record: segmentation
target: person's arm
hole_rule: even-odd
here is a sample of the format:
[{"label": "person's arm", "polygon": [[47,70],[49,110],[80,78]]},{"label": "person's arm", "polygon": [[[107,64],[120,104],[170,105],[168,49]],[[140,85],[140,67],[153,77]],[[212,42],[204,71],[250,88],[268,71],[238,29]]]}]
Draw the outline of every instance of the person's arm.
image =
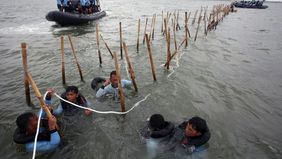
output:
[{"label": "person's arm", "polygon": [[[56,129],[55,131],[50,134],[51,135],[50,137],[50,141],[38,141],[36,145],[36,151],[48,151],[53,150],[58,147],[58,146],[60,142],[60,138],[59,134]],[[25,145],[27,152],[31,152],[33,151],[34,143],[35,142],[29,142],[31,143],[26,143]]]},{"label": "person's arm", "polygon": [[97,92],[96,94],[96,98],[99,98],[107,94],[113,92],[111,90],[113,89],[111,85],[110,84],[105,87],[102,86]]},{"label": "person's arm", "polygon": [[[87,116],[92,114],[92,111],[90,110],[85,109],[84,112],[86,116],[87,114]],[[85,107],[90,107],[91,103],[87,100],[86,99]]]},{"label": "person's arm", "polygon": [[[50,136],[50,141],[41,141],[37,142],[36,147],[38,152],[39,151],[47,151],[55,149],[59,144],[60,142],[60,138],[59,134],[57,130],[57,119],[53,116],[48,118],[48,125]],[[34,142],[30,142],[25,145],[28,152],[30,152],[32,151],[34,146]]]},{"label": "person's arm", "polygon": [[132,85],[132,81],[123,79],[122,78],[121,83],[123,88],[130,88]]}]

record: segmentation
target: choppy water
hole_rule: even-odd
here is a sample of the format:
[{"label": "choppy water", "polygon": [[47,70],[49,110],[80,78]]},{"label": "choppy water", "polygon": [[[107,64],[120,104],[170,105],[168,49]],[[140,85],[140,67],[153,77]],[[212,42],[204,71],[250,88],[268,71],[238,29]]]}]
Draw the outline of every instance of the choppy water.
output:
[{"label": "choppy water", "polygon": [[[37,108],[26,106],[23,83],[23,71],[21,58],[20,43],[25,41],[28,45],[28,60],[29,70],[32,74],[42,93],[49,87],[55,88],[60,94],[63,90],[61,82],[60,61],[60,36],[70,34],[73,38],[78,58],[84,74],[85,83],[81,82],[72,58],[69,43],[65,41],[66,78],[69,85],[78,85],[82,92],[93,104],[93,108],[100,110],[119,110],[119,104],[111,100],[97,101],[89,85],[94,76],[107,76],[110,71],[114,69],[113,62],[102,41],[100,42],[104,65],[100,69],[96,49],[95,25],[99,23],[100,31],[112,50],[119,51],[119,43],[118,24],[121,20],[123,27],[123,36],[129,48],[130,57],[135,71],[139,90],[139,94],[129,93],[126,102],[127,109],[150,93],[150,97],[138,107],[124,117],[116,115],[103,115],[97,114],[74,122],[74,126],[65,128],[65,135],[62,145],[53,153],[40,155],[36,158],[148,158],[149,151],[139,137],[138,131],[147,117],[154,113],[162,113],[167,120],[180,121],[196,115],[201,116],[207,120],[212,134],[208,149],[203,156],[193,155],[186,158],[261,158],[282,158],[281,138],[282,110],[282,62],[282,22],[281,11],[282,3],[264,3],[270,7],[264,10],[246,9],[238,9],[237,13],[230,14],[218,25],[217,30],[210,32],[206,38],[201,28],[197,41],[193,42],[196,26],[190,26],[192,36],[187,49],[182,49],[178,68],[176,61],[172,62],[174,73],[164,70],[161,66],[166,59],[165,41],[160,32],[160,22],[162,10],[172,12],[179,9],[181,30],[177,32],[177,40],[179,44],[184,36],[183,21],[185,11],[191,11],[193,16],[195,11],[202,6],[209,6],[210,10],[214,4],[229,4],[229,1],[190,1],[186,0],[172,1],[165,0],[153,1],[148,0],[138,1],[123,0],[119,1],[107,0],[101,2],[102,8],[107,11],[107,16],[93,24],[70,27],[60,27],[51,22],[46,21],[44,17],[47,12],[56,8],[55,1],[45,0],[38,1],[34,0],[18,1],[12,0],[1,2],[0,22],[0,74],[1,78],[0,115],[0,154],[1,158],[31,158],[31,155],[20,151],[18,147],[12,142],[12,134],[15,128],[15,119],[21,113],[29,110],[37,112]],[[153,13],[157,13],[156,32],[152,47],[157,76],[157,82],[153,82],[147,54],[146,46],[141,44],[139,53],[136,53],[137,20],[141,18],[141,30],[143,34],[145,19],[149,18],[150,25]],[[155,158],[175,158],[174,154],[169,152],[164,154],[160,154]],[[122,76],[126,78],[124,62],[122,66]],[[33,103],[38,104],[37,99],[33,96]]]}]

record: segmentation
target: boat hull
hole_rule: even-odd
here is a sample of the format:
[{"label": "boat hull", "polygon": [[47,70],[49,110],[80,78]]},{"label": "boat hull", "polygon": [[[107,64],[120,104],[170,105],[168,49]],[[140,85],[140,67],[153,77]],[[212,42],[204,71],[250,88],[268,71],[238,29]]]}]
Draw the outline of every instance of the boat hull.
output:
[{"label": "boat hull", "polygon": [[53,21],[61,25],[78,25],[88,23],[92,21],[96,20],[105,16],[106,14],[106,12],[104,11],[98,12],[91,14],[83,14],[73,13],[57,11],[51,11],[46,15],[46,19],[49,21]]}]

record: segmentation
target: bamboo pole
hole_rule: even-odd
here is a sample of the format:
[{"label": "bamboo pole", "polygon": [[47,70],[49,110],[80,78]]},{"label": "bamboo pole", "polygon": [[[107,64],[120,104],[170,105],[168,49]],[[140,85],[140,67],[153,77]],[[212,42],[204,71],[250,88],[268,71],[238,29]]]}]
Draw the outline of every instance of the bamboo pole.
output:
[{"label": "bamboo pole", "polygon": [[24,83],[25,91],[26,101],[29,106],[32,106],[33,105],[31,101],[30,93],[29,82],[27,76],[28,71],[27,62],[27,58],[26,43],[21,43],[22,53],[22,59],[24,71]]},{"label": "bamboo pole", "polygon": [[103,38],[103,37],[100,33],[100,36],[105,45],[107,49],[111,55],[112,59],[114,58],[114,57],[108,45]]},{"label": "bamboo pole", "polygon": [[200,21],[198,21],[198,24],[196,32],[194,39],[195,42],[197,38],[197,37],[200,24]]},{"label": "bamboo pole", "polygon": [[178,9],[176,20],[176,31],[180,30],[181,28],[179,24],[179,11]]},{"label": "bamboo pole", "polygon": [[120,97],[120,101],[121,111],[124,112],[125,112],[125,99],[121,84],[121,79],[119,66],[117,58],[117,55],[115,51],[114,52],[114,58],[116,71],[118,79],[118,89]]},{"label": "bamboo pole", "polygon": [[62,76],[62,82],[65,86],[66,83],[65,76],[65,68],[64,63],[65,65],[64,58],[64,38],[65,37],[61,36],[61,56],[62,60],[61,64]]},{"label": "bamboo pole", "polygon": [[163,24],[164,20],[163,11],[162,12],[162,18],[161,29],[161,33],[165,32],[164,31],[163,28]]},{"label": "bamboo pole", "polygon": [[82,73],[80,66],[80,64],[78,62],[75,51],[73,45],[70,35],[68,35],[68,37],[71,47],[73,55],[74,56],[75,62],[78,68],[81,80],[82,81],[84,81]]},{"label": "bamboo pole", "polygon": [[167,38],[167,20],[168,19],[164,18],[164,29],[163,36],[164,34]]},{"label": "bamboo pole", "polygon": [[145,44],[145,38],[147,26],[148,20],[148,18],[146,18],[145,27],[144,31],[143,44]]},{"label": "bamboo pole", "polygon": [[206,24],[207,18],[207,11],[208,5],[205,9],[203,20],[204,20],[204,33],[207,37],[207,28]]},{"label": "bamboo pole", "polygon": [[154,36],[155,28],[156,18],[156,14],[154,14],[154,20],[153,27],[152,36],[152,40],[154,40]]},{"label": "bamboo pole", "polygon": [[137,38],[137,52],[139,52],[139,43],[140,29],[140,18],[138,21],[138,29],[137,33],[138,31]]},{"label": "bamboo pole", "polygon": [[199,24],[202,18],[201,13],[202,15],[203,8],[201,6],[200,14],[199,15],[198,22]]},{"label": "bamboo pole", "polygon": [[154,16],[153,15],[150,28],[149,39],[151,41],[152,36],[153,24],[154,20]]},{"label": "bamboo pole", "polygon": [[189,26],[188,23],[189,25],[189,20],[191,13],[190,11],[187,18],[187,31],[190,39],[191,35],[189,30]]},{"label": "bamboo pole", "polygon": [[167,67],[168,66],[170,62],[176,54],[178,51],[176,50],[174,50],[173,54],[168,58],[164,66],[165,67]]},{"label": "bamboo pole", "polygon": [[122,27],[121,22],[119,22],[120,34],[120,51],[121,59],[123,59],[122,45],[123,38],[122,37]]},{"label": "bamboo pole", "polygon": [[173,28],[174,42],[175,46],[175,50],[177,50],[177,47],[176,36],[177,24],[175,22],[175,27]]},{"label": "bamboo pole", "polygon": [[136,84],[134,71],[130,61],[129,58],[128,53],[128,49],[125,42],[123,42],[123,46],[126,58],[126,59],[128,66],[131,79],[136,92],[138,92],[137,84]]},{"label": "bamboo pole", "polygon": [[42,108],[46,113],[48,118],[52,118],[52,115],[49,109],[47,109],[49,108],[45,106],[45,103],[41,94],[36,85],[36,84],[32,78],[31,74],[29,73],[27,73],[27,78],[29,81],[33,90],[34,90],[36,96],[39,100],[40,101],[40,105]]},{"label": "bamboo pole", "polygon": [[187,12],[185,12],[185,39],[186,39],[185,43],[185,47],[189,46],[188,45],[188,21]]},{"label": "bamboo pole", "polygon": [[96,27],[96,38],[98,50],[98,55],[99,59],[100,67],[102,66],[102,60],[100,48],[99,41],[99,27],[97,22]]},{"label": "bamboo pole", "polygon": [[171,55],[170,50],[170,28],[168,28],[167,36],[166,41],[167,39],[167,61],[168,63],[167,68],[169,71],[169,62],[168,62],[170,58]]},{"label": "bamboo pole", "polygon": [[192,26],[194,24],[197,16],[198,11],[197,9],[194,15],[193,21],[192,22]]},{"label": "bamboo pole", "polygon": [[151,66],[152,73],[154,81],[158,80],[156,78],[156,77],[154,64],[151,51],[150,43],[148,37],[148,36],[146,33],[145,35],[147,46],[149,57],[150,62]]}]

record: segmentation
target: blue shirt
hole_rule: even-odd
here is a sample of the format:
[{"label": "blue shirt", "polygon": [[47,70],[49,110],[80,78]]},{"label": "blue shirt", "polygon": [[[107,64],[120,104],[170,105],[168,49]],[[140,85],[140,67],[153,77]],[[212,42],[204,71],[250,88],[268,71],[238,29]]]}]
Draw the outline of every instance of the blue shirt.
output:
[{"label": "blue shirt", "polygon": [[[50,134],[50,141],[37,141],[36,147],[36,151],[39,152],[51,151],[57,148],[60,142],[60,137],[58,132],[57,131]],[[33,152],[34,142],[30,142],[25,144],[26,150],[28,152]]]},{"label": "blue shirt", "polygon": [[[108,85],[103,89],[101,88],[97,91],[96,96],[98,98],[103,96],[107,94],[113,94],[116,98],[118,95],[118,88],[111,87],[113,86],[110,84]],[[123,88],[126,88],[131,86],[132,84],[132,82],[128,80],[123,80],[125,79],[121,80],[121,84]]]},{"label": "blue shirt", "polygon": [[81,7],[82,6],[89,6],[90,4],[90,0],[80,0]]}]

